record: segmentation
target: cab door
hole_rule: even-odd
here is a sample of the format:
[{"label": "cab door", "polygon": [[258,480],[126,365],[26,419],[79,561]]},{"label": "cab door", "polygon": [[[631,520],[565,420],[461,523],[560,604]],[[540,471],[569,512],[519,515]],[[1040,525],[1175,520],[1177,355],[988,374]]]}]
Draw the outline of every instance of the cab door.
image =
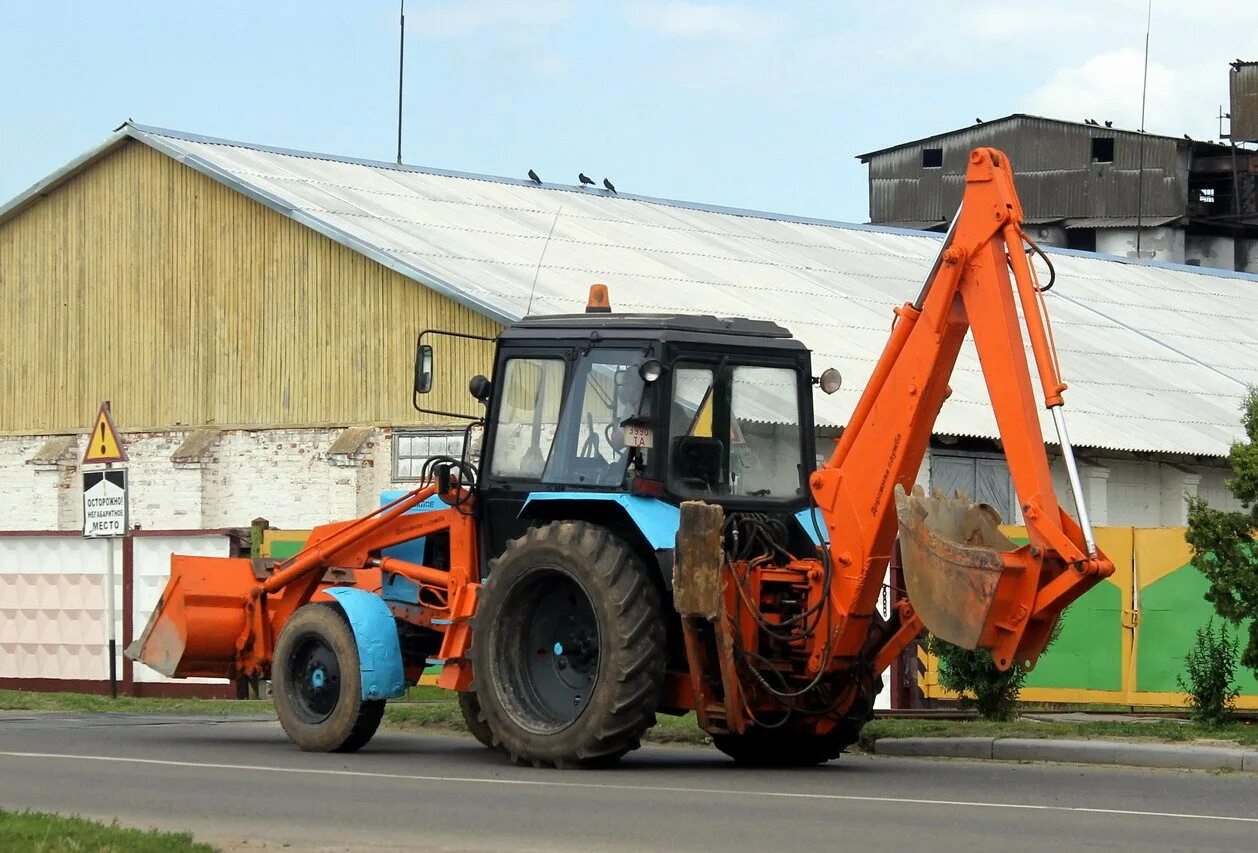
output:
[{"label": "cab door", "polygon": [[558,432],[562,402],[566,394],[571,350],[511,348],[501,351],[495,375],[494,395],[487,425],[480,489],[480,545],[486,561],[502,551],[508,541],[523,534],[529,525],[519,514],[528,495],[538,490]]}]

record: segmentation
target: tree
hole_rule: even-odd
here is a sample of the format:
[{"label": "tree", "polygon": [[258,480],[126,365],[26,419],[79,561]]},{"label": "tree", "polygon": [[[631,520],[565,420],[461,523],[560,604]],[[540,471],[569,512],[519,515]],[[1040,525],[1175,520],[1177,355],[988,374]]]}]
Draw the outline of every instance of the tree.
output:
[{"label": "tree", "polygon": [[1193,564],[1211,584],[1205,597],[1219,615],[1238,626],[1249,619],[1247,643],[1241,657],[1241,664],[1258,673],[1258,545],[1254,538],[1258,530],[1258,388],[1250,387],[1242,406],[1242,423],[1249,441],[1236,442],[1230,449],[1229,459],[1233,474],[1226,486],[1245,509],[1227,512],[1211,508],[1204,501],[1194,498],[1189,500],[1187,540],[1193,550]]}]

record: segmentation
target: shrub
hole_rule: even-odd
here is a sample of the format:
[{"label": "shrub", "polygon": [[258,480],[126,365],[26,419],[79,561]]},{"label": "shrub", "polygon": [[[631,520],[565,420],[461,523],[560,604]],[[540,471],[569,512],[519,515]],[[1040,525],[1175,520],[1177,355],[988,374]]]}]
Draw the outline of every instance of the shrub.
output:
[{"label": "shrub", "polygon": [[1007,671],[1001,672],[992,660],[990,653],[984,650],[966,650],[931,635],[927,635],[926,649],[937,658],[939,684],[961,696],[960,703],[963,708],[974,707],[984,719],[1007,722],[1017,716],[1018,697],[1027,672],[1015,662]]},{"label": "shrub", "polygon": [[1237,638],[1231,637],[1223,624],[1215,634],[1213,617],[1205,625],[1197,629],[1193,646],[1185,656],[1185,675],[1177,676],[1179,687],[1188,694],[1188,699],[1195,720],[1206,725],[1220,725],[1232,720],[1233,704],[1241,689],[1234,684],[1238,646]]}]

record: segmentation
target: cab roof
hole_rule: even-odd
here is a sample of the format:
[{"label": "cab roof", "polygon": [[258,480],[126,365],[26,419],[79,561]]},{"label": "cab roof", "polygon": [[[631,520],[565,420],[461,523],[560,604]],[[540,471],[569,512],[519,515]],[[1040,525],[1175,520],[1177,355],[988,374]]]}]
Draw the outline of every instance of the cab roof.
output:
[{"label": "cab roof", "polygon": [[602,338],[648,339],[672,341],[692,340],[696,342],[717,340],[732,345],[740,343],[747,346],[767,346],[775,348],[806,349],[803,344],[793,338],[788,330],[771,321],[719,317],[712,315],[593,313],[535,316],[527,317],[507,326],[499,336],[501,340],[586,339],[595,333]]}]

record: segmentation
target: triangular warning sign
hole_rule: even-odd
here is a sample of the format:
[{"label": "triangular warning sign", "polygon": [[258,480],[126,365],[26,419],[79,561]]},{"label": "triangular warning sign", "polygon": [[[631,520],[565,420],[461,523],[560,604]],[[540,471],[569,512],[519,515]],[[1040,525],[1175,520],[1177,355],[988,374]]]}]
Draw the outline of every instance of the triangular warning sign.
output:
[{"label": "triangular warning sign", "polygon": [[128,461],[124,448],[110,416],[108,404],[102,403],[95,420],[82,461],[84,463],[111,463]]}]

